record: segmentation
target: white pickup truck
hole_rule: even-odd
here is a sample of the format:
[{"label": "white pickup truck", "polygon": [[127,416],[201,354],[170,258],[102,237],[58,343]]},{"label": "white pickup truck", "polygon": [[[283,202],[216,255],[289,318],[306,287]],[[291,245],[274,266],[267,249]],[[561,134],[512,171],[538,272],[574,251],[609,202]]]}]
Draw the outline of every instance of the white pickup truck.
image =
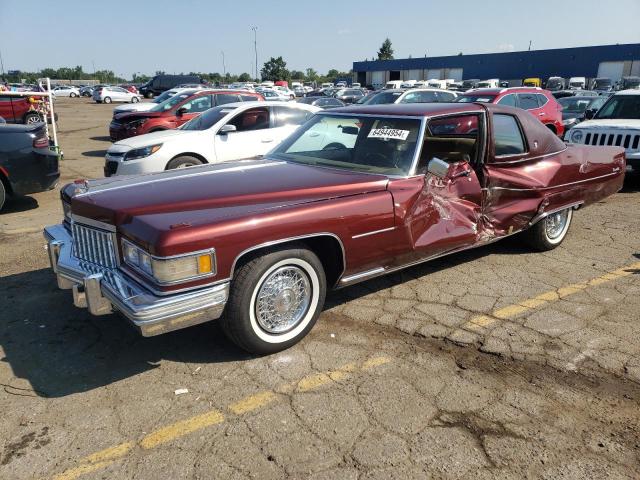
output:
[{"label": "white pickup truck", "polygon": [[626,168],[627,174],[640,174],[640,90],[624,90],[613,95],[607,101],[597,112],[591,111],[586,112],[587,121],[578,124],[570,130],[567,140],[571,143],[605,146],[618,146],[624,148],[627,163]]}]

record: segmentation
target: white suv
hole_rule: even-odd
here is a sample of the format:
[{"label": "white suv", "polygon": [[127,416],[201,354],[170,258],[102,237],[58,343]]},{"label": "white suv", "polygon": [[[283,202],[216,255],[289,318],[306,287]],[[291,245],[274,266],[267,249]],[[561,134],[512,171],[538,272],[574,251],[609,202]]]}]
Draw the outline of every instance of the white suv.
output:
[{"label": "white suv", "polygon": [[114,143],[106,153],[105,176],[139,174],[193,166],[202,164],[244,159],[266,154],[321,109],[313,106],[291,102],[266,102],[254,101],[227,104],[209,109],[175,130],[167,130],[133,137]]},{"label": "white suv", "polygon": [[640,90],[625,90],[617,93],[609,98],[605,104],[596,112],[589,111],[585,112],[588,120],[580,123],[571,129],[566,138],[570,143],[605,146],[618,146],[624,148],[627,162],[627,173],[640,173]]}]

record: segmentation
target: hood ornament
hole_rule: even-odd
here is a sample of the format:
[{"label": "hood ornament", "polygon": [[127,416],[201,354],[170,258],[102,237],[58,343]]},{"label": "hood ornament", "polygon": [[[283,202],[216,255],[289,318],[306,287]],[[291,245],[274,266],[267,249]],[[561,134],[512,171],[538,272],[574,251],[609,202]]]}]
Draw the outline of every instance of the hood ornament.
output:
[{"label": "hood ornament", "polygon": [[89,190],[89,181],[86,179],[77,179],[73,181],[74,189],[74,194],[78,194],[85,193]]}]

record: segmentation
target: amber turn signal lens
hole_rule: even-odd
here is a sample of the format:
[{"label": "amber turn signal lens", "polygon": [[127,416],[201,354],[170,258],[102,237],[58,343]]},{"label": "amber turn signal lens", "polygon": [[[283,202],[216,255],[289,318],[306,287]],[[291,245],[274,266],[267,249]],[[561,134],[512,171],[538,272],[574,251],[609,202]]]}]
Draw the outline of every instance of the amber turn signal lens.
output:
[{"label": "amber turn signal lens", "polygon": [[212,264],[211,255],[209,254],[203,254],[205,255],[200,255],[198,258],[198,273],[202,274],[209,273],[212,271]]}]

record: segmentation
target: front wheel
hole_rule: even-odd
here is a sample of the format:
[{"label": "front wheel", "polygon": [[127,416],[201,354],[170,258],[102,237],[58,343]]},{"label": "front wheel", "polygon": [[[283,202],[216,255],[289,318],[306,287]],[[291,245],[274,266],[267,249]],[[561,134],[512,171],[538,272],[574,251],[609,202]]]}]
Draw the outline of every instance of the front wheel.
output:
[{"label": "front wheel", "polygon": [[286,248],[267,251],[245,263],[238,271],[230,287],[230,294],[225,314],[221,319],[222,328],[227,336],[237,345],[247,351],[256,354],[265,354],[274,353],[288,348],[303,339],[314,325],[323,307],[326,293],[326,278],[322,264],[316,255],[302,245],[296,245]]},{"label": "front wheel", "polygon": [[71,97],[69,98],[75,98],[76,96],[76,94],[72,92],[71,92],[69,96]]},{"label": "front wheel", "polygon": [[41,122],[43,121],[42,117],[37,113],[33,112],[30,112],[25,115],[24,119],[24,123],[29,125]]},{"label": "front wheel", "polygon": [[202,165],[203,162],[199,159],[192,156],[184,155],[175,158],[168,162],[166,169],[168,170],[180,168],[185,168],[193,166]]},{"label": "front wheel", "polygon": [[554,249],[562,243],[568,232],[571,223],[573,212],[573,208],[569,208],[548,215],[528,230],[524,232],[524,239],[533,248],[540,251],[546,251]]},{"label": "front wheel", "polygon": [[132,97],[131,102],[133,103],[137,103],[139,102],[139,98],[137,97]]},{"label": "front wheel", "polygon": [[112,99],[109,97],[105,97],[103,100],[104,103],[108,104],[112,103]]},{"label": "front wheel", "polygon": [[6,196],[7,196],[3,181],[1,179],[0,182],[0,209],[1,211],[3,207],[6,200]]}]

